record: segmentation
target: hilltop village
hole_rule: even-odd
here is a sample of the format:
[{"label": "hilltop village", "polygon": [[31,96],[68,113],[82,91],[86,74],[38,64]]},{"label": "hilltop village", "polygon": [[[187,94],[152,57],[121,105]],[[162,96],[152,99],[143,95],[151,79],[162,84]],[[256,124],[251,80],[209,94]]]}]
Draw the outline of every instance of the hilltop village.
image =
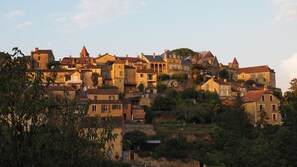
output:
[{"label": "hilltop village", "polygon": [[28,66],[30,74],[38,73],[42,73],[44,77],[43,82],[46,87],[47,94],[51,99],[56,100],[61,98],[76,99],[81,103],[89,104],[87,117],[93,117],[98,116],[102,118],[112,116],[116,123],[116,127],[113,132],[119,135],[113,142],[112,158],[117,159],[123,155],[123,145],[122,143],[125,123],[135,123],[144,122],[146,113],[146,109],[152,107],[156,98],[162,95],[163,91],[167,89],[172,89],[178,92],[188,89],[192,89],[196,91],[209,92],[217,94],[222,104],[229,106],[234,104],[236,95],[241,95],[252,124],[256,124],[260,120],[259,111],[265,111],[267,115],[267,123],[274,125],[280,125],[282,122],[279,109],[280,101],[278,95],[281,95],[280,89],[276,88],[276,80],[275,71],[267,65],[248,67],[241,68],[239,63],[236,58],[226,65],[219,62],[216,56],[209,51],[193,52],[189,54],[184,54],[183,49],[169,50],[164,50],[164,53],[147,55],[143,54],[133,57],[127,55],[122,57],[109,54],[90,55],[85,46],[84,46],[78,56],[71,56],[65,57],[57,61],[52,50],[45,50],[37,48],[31,52],[31,55],[25,57],[30,62]]}]

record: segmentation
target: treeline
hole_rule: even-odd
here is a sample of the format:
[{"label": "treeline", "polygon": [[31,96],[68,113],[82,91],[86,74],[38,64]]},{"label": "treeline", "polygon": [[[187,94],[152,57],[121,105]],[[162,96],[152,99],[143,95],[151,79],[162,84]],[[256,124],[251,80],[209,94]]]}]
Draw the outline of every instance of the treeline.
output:
[{"label": "treeline", "polygon": [[109,122],[106,126],[102,126],[102,122],[98,119],[94,119],[90,120],[86,118],[88,104],[79,104],[76,100],[60,99],[52,99],[47,96],[45,87],[42,82],[43,77],[42,73],[37,72],[33,74],[28,73],[28,61],[18,49],[14,48],[14,53],[11,55],[7,53],[1,53],[0,57],[4,58],[0,65],[0,162],[0,166],[122,166],[122,164],[111,161],[108,152],[109,147],[105,144],[116,137],[112,132],[114,124],[112,119],[104,120]]},{"label": "treeline", "polygon": [[188,142],[185,136],[178,136],[174,138],[167,136],[161,137],[162,144],[151,153],[139,153],[142,155],[149,155],[156,158],[164,157],[168,159],[181,159],[186,161],[190,159],[195,159],[209,166],[255,166],[259,167],[274,166],[297,166],[297,85],[297,79],[293,79],[291,83],[290,91],[286,92],[284,97],[280,100],[282,101],[280,108],[283,122],[282,125],[271,125],[267,123],[267,116],[264,112],[260,114],[260,119],[255,125],[250,122],[249,116],[245,110],[245,107],[240,96],[236,95],[234,106],[226,106],[222,105],[217,95],[212,93],[196,91],[192,89],[186,89],[180,93],[173,90],[168,90],[163,94],[157,96],[151,109],[152,116],[156,112],[171,112],[175,115],[177,120],[184,121],[188,123],[205,123],[215,125],[209,134],[210,138],[201,139],[193,142]]}]

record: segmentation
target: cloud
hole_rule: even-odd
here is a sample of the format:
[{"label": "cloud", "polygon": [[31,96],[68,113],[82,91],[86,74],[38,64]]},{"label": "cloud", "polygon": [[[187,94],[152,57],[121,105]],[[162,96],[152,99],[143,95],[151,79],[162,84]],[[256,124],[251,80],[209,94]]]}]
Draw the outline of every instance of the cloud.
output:
[{"label": "cloud", "polygon": [[282,84],[284,84],[285,90],[288,89],[289,85],[289,83],[293,78],[297,78],[297,53],[296,51],[293,55],[281,61],[280,67],[282,75],[280,75]]},{"label": "cloud", "polygon": [[18,10],[13,10],[15,11],[12,11],[5,15],[6,20],[7,19],[11,19],[17,17],[23,16],[26,14],[22,11]]},{"label": "cloud", "polygon": [[282,22],[280,21],[288,22],[292,22],[297,21],[297,1],[295,0],[273,0],[273,3],[278,7],[278,11],[276,15],[273,20],[276,22]]},{"label": "cloud", "polygon": [[29,26],[33,24],[33,22],[31,21],[26,21],[24,22],[19,24],[14,28],[17,30],[22,30]]},{"label": "cloud", "polygon": [[131,13],[137,9],[147,6],[147,0],[81,0],[77,7],[72,13],[68,13],[55,18],[54,21],[57,23],[62,24],[62,27],[58,30],[66,30],[83,29],[91,27],[100,25],[100,24],[108,22],[117,20]]}]

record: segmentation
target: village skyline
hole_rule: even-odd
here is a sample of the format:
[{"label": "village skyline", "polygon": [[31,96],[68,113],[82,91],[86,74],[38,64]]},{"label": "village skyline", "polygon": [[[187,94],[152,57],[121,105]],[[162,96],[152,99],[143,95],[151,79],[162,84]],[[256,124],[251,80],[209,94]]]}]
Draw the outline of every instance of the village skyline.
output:
[{"label": "village skyline", "polygon": [[72,55],[77,57],[82,46],[86,45],[92,56],[107,53],[120,56],[128,55],[134,57],[141,54],[163,53],[164,49],[189,48],[195,51],[211,51],[224,65],[236,56],[242,67],[261,65],[267,64],[277,72],[277,86],[286,91],[289,86],[289,81],[296,76],[297,50],[295,46],[297,33],[295,30],[297,25],[296,19],[297,17],[296,2],[289,0],[272,0],[241,2],[235,1],[221,2],[183,1],[166,1],[144,0],[138,1],[134,0],[122,1],[117,0],[107,1],[83,0],[69,1],[53,1],[49,2],[43,1],[31,0],[26,2],[16,1],[7,1],[1,5],[0,20],[1,25],[0,32],[0,51],[8,52],[14,47],[18,47],[25,53],[29,53],[36,47],[44,49],[52,49],[57,59]]}]

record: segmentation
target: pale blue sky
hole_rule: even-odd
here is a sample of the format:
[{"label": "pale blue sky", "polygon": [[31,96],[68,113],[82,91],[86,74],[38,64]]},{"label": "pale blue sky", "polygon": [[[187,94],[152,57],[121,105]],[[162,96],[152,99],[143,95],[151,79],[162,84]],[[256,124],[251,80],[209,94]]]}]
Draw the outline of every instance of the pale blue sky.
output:
[{"label": "pale blue sky", "polygon": [[99,54],[109,53],[121,56],[127,55],[136,56],[142,53],[149,54],[155,53],[160,54],[166,49],[172,49],[184,47],[190,48],[195,51],[210,50],[225,65],[236,56],[241,67],[263,65],[267,64],[276,71],[277,85],[285,91],[288,87],[290,79],[297,76],[297,0],[165,0],[36,0],[0,0],[0,51],[9,51],[17,45],[27,55],[36,47],[43,49],[52,49],[57,60],[68,55],[78,56],[82,46],[85,44],[91,56],[95,57]]}]

